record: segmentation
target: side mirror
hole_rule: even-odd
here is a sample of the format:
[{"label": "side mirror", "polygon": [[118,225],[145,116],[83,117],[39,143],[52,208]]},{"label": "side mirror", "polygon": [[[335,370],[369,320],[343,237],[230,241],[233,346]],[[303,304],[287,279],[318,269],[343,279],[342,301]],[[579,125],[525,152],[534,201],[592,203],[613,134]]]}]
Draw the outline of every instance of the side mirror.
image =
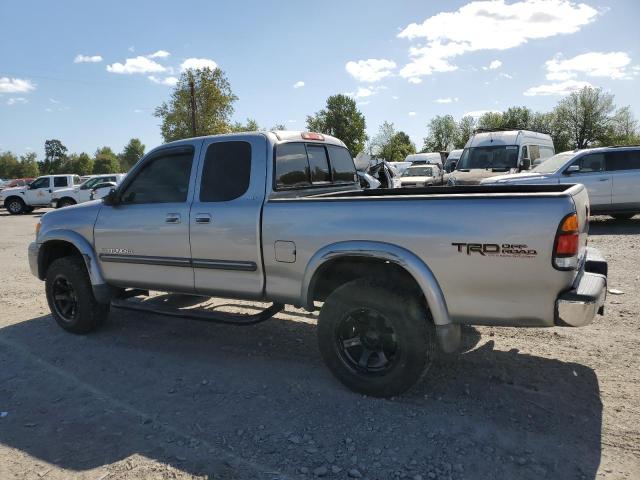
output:
[{"label": "side mirror", "polygon": [[570,165],[565,171],[564,173],[568,175],[575,173],[580,171],[580,167],[581,166],[573,164],[575,165]]},{"label": "side mirror", "polygon": [[522,165],[521,170],[529,170],[531,167],[531,162],[530,158],[523,158],[522,161]]},{"label": "side mirror", "polygon": [[119,203],[116,191],[113,187],[105,197],[103,197],[103,201],[104,205],[109,206],[114,206],[118,204]]}]

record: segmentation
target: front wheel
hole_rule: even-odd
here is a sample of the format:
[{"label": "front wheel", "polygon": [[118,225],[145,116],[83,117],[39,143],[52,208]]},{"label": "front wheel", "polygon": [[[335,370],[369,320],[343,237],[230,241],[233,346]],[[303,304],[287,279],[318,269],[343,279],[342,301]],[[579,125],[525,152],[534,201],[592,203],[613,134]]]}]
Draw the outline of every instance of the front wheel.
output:
[{"label": "front wheel", "polygon": [[106,320],[109,310],[109,305],[100,304],[95,299],[86,267],[82,258],[78,256],[57,258],[52,262],[47,271],[45,283],[46,295],[50,309],[56,321],[63,329],[76,334],[86,334],[96,329]]},{"label": "front wheel", "polygon": [[344,284],[328,296],[319,315],[318,326],[318,339],[320,352],[329,369],[347,387],[359,393],[379,397],[389,397],[403,393],[417,383],[426,372],[433,359],[435,350],[433,328],[428,311],[416,293],[372,278],[360,278]]},{"label": "front wheel", "polygon": [[17,215],[21,214],[25,212],[26,206],[23,200],[19,198],[12,198],[7,202],[6,207],[9,213],[13,215]]}]

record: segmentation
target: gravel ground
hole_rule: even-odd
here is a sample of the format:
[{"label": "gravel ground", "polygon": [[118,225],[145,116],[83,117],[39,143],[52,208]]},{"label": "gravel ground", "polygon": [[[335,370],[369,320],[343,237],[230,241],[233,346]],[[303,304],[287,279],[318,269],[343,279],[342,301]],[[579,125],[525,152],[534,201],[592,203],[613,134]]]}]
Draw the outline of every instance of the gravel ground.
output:
[{"label": "gravel ground", "polygon": [[[355,395],[341,386],[322,365],[315,339],[315,315],[289,308],[274,319],[252,327],[234,327],[114,310],[106,327],[87,337],[66,334],[50,318],[41,283],[29,274],[26,253],[38,215],[10,216],[0,213],[0,413],[0,444],[0,479],[152,479],[219,478],[224,479],[343,478],[473,479],[477,478],[640,479],[639,337],[640,217],[625,223],[597,217],[592,223],[590,243],[602,250],[610,265],[610,286],[625,293],[608,297],[605,314],[588,327],[540,329],[477,328],[467,330],[470,350],[458,357],[438,361],[422,384],[408,394],[390,401]],[[253,312],[259,304],[213,299],[211,307]]]}]

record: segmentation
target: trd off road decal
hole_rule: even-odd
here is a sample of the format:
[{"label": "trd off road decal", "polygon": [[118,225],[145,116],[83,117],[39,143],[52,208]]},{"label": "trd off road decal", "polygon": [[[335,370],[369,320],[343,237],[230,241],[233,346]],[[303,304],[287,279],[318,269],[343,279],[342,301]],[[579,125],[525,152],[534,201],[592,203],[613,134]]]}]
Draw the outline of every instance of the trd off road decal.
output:
[{"label": "trd off road decal", "polygon": [[482,243],[452,243],[452,246],[457,247],[458,253],[466,253],[467,255],[478,254],[484,256],[517,257],[526,258],[531,258],[537,256],[537,251],[524,244],[504,244]]}]

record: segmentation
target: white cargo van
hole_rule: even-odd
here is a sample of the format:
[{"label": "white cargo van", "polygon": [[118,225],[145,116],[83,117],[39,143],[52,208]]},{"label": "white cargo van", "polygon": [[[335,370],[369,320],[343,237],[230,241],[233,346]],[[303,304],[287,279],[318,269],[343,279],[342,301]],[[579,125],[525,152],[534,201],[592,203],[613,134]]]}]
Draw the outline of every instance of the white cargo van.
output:
[{"label": "white cargo van", "polygon": [[550,157],[556,153],[550,135],[526,130],[478,130],[468,141],[454,171],[449,176],[447,184],[451,186],[460,185],[479,184],[482,179],[509,173],[516,173],[528,170],[537,159]]}]

